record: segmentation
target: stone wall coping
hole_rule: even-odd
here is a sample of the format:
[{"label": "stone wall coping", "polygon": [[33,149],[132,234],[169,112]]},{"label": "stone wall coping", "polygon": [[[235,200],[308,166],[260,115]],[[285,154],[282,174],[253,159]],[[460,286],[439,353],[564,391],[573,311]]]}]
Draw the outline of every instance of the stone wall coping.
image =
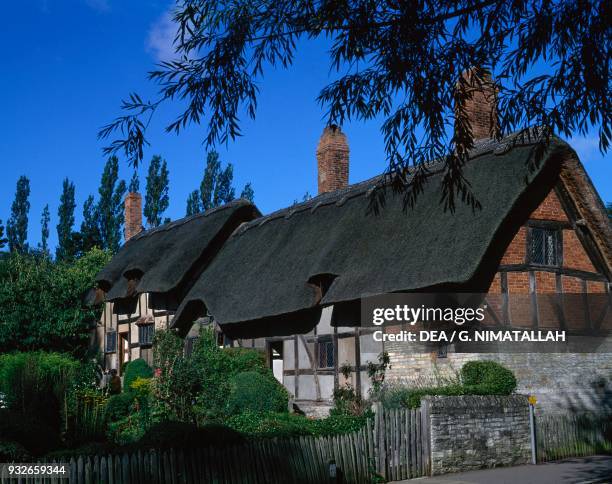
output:
[{"label": "stone wall coping", "polygon": [[521,394],[512,394],[510,395],[472,395],[450,396],[426,396],[421,399],[428,407],[430,412],[435,412],[447,410],[468,409],[473,410],[479,408],[489,408],[493,407],[508,408],[528,408],[528,396]]}]

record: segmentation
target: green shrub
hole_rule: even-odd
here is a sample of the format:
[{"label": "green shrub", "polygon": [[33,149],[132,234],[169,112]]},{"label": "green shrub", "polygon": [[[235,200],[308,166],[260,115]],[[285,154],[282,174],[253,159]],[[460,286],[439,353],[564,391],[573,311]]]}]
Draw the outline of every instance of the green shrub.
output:
[{"label": "green shrub", "polygon": [[386,387],[379,395],[384,408],[416,408],[420,406],[422,397],[427,396],[487,395],[507,395],[516,389],[516,379],[511,371],[494,361],[473,361],[464,364],[461,370],[461,379],[438,380],[438,385],[406,386],[398,385]]},{"label": "green shrub", "polygon": [[0,356],[0,391],[4,396],[5,412],[11,416],[4,419],[2,431],[10,436],[9,440],[16,441],[23,445],[29,453],[37,456],[47,452],[59,443],[61,434],[68,424],[72,400],[71,396],[82,381],[83,365],[72,357],[60,353],[31,352],[6,354]]},{"label": "green shrub", "polygon": [[272,375],[259,373],[255,371],[247,371],[239,373],[232,377],[230,384],[230,391],[227,406],[229,414],[236,414],[243,411],[262,412],[280,412],[287,411],[288,407],[288,394],[286,390]]},{"label": "green shrub", "polygon": [[264,352],[256,349],[240,348],[225,348],[221,350],[228,359],[228,370],[232,373],[237,373],[249,371],[256,371],[261,373],[265,373],[269,372],[269,368],[267,367]]},{"label": "green shrub", "polygon": [[125,372],[124,376],[123,385],[124,391],[129,392],[133,390],[131,386],[137,378],[152,378],[153,374],[153,370],[151,368],[144,359],[139,358],[132,361],[127,364],[125,368]]},{"label": "green shrub", "polygon": [[224,425],[212,424],[201,427],[191,424],[183,422],[171,421],[167,421],[152,425],[138,442],[138,447],[147,448],[194,448],[212,445],[217,446],[237,444],[244,441],[243,437],[233,429]]},{"label": "green shrub", "polygon": [[131,412],[133,408],[135,397],[132,393],[121,393],[123,394],[112,395],[108,400],[106,404],[106,417],[108,422],[116,422],[128,416]]},{"label": "green shrub", "polygon": [[371,415],[370,413],[361,416],[343,415],[335,415],[322,419],[313,419],[297,414],[289,413],[257,412],[246,411],[228,418],[225,423],[235,430],[252,437],[278,437],[301,436],[322,436],[342,434],[357,431],[365,425],[367,420]]},{"label": "green shrub", "polygon": [[506,395],[510,394],[516,389],[517,383],[515,376],[511,371],[495,361],[472,361],[464,364],[461,370],[462,381],[466,388],[466,393],[482,395],[488,395],[492,394],[501,395]]},{"label": "green shrub", "polygon": [[0,306],[2,310],[2,324],[0,324],[0,354],[14,351],[49,350],[69,353],[79,358],[88,354],[91,329],[91,321],[99,320],[101,305],[88,305],[82,296],[95,285],[95,276],[110,259],[111,255],[96,248],[74,261],[53,261],[51,258],[13,252],[0,259]]}]

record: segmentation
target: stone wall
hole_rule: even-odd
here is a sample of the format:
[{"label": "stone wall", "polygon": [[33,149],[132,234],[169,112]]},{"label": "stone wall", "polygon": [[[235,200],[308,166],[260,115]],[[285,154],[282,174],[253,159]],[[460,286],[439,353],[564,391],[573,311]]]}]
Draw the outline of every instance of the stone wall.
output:
[{"label": "stone wall", "polygon": [[528,401],[526,395],[512,395],[508,396],[477,396],[427,397],[423,399],[423,409],[429,413],[430,425],[431,465],[432,475],[466,471],[484,468],[528,464],[531,460],[531,444]]},{"label": "stone wall", "polygon": [[413,386],[437,385],[456,379],[463,364],[471,360],[492,360],[500,363],[512,371],[517,379],[517,392],[534,395],[537,399],[537,411],[548,413],[577,413],[610,411],[612,407],[610,400],[612,393],[612,347],[612,337],[608,337],[606,341],[608,350],[597,353],[472,353],[456,353],[450,348],[445,358],[439,358],[436,353],[425,352],[407,343],[385,343],[385,349],[390,355],[391,367],[387,372],[387,381]]}]

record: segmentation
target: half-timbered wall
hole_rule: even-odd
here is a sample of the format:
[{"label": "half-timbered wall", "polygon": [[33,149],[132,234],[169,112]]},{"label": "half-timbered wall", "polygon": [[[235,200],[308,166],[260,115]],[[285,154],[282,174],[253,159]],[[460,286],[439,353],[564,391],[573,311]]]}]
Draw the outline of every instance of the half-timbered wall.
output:
[{"label": "half-timbered wall", "polygon": [[[591,244],[581,222],[572,212],[572,207],[561,186],[552,191],[517,232],[507,249],[489,289],[487,299],[491,310],[487,315],[487,324],[528,329],[565,329],[571,334],[595,327],[604,330],[612,330],[612,298],[610,294],[610,282],[598,260],[598,253]],[[543,353],[487,354],[454,353],[451,345],[442,355],[438,352],[424,353],[405,343],[387,342],[384,349],[390,353],[391,368],[388,372],[388,379],[407,383],[434,384],[442,377],[454,377],[465,361],[476,359],[490,359],[498,361],[513,370],[518,380],[518,391],[535,394],[540,407],[552,411],[564,411],[570,408],[598,411],[605,404],[604,400],[612,390],[612,353]],[[544,266],[535,262],[530,251],[530,238],[539,227],[559,232],[558,266]],[[607,298],[594,304],[587,302],[587,294],[608,294]],[[543,294],[555,294],[555,298],[545,299],[537,296]]]},{"label": "half-timbered wall", "polygon": [[[122,364],[138,358],[143,358],[147,363],[152,364],[153,359],[150,341],[139,341],[139,326],[144,325],[153,325],[151,334],[160,329],[166,329],[172,316],[172,312],[151,309],[149,305],[149,294],[140,294],[133,314],[114,314],[114,303],[110,302],[105,303],[101,317],[96,329],[96,339],[97,345],[104,357],[105,369],[117,369],[120,374],[122,373]],[[112,338],[115,333],[115,344],[109,344],[108,337]]]}]

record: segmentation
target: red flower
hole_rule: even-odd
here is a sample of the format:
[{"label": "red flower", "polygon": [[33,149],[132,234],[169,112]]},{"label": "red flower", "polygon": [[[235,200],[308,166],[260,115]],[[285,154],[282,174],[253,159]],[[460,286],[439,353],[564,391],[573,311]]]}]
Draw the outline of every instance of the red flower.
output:
[{"label": "red flower", "polygon": [[162,372],[161,368],[156,368],[154,374],[155,377],[160,377],[162,373]]}]

